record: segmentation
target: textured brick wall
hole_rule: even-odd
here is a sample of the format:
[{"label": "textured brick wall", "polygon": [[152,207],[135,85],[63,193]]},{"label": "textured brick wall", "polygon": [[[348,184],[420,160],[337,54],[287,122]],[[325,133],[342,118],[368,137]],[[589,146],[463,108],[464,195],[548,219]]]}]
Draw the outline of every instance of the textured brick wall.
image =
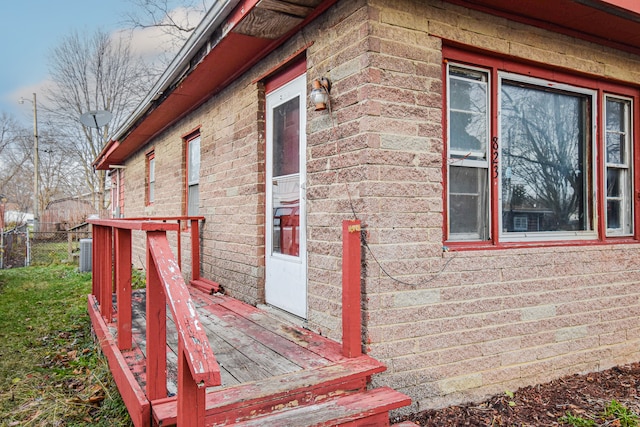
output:
[{"label": "textured brick wall", "polygon": [[[193,114],[175,125],[141,150],[127,165],[127,216],[183,216],[185,158],[183,136],[199,127],[201,133],[200,214],[206,218],[202,227],[202,275],[223,284],[230,294],[252,303],[261,302],[264,245],[263,216],[264,194],[262,124],[257,121],[260,95],[260,87],[244,78],[204,105]],[[156,202],[151,206],[144,206],[145,153],[154,147],[156,163]],[[189,232],[183,232],[183,272],[187,278],[191,273]],[[140,261],[143,248],[142,241],[137,240],[135,257]]]},{"label": "textured brick wall", "polygon": [[357,185],[358,215],[367,225],[369,245],[379,265],[367,251],[365,316],[368,353],[388,363],[387,373],[374,379],[377,383],[391,385],[413,396],[412,410],[467,401],[576,372],[591,371],[638,360],[640,315],[637,259],[640,249],[637,245],[555,247],[442,253],[442,125],[441,38],[563,68],[631,82],[637,82],[640,59],[631,55],[440,2],[371,0],[367,58],[370,96],[360,106],[370,105],[359,124],[369,134],[366,139],[380,143],[367,148],[363,173],[370,181]]}]

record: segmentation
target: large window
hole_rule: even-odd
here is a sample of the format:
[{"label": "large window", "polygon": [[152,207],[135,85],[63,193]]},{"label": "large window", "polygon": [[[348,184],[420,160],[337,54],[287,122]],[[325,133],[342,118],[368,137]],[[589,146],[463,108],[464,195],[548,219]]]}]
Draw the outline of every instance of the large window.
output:
[{"label": "large window", "polygon": [[192,138],[187,141],[187,216],[197,216],[199,212],[199,187],[200,165],[200,137],[199,135]]},{"label": "large window", "polygon": [[[593,91],[583,93],[576,88],[556,85],[551,88],[543,82],[512,75],[500,75],[500,147],[498,170],[501,186],[501,207],[502,233],[505,238],[514,236],[520,238],[538,235],[549,238],[554,234],[562,236],[568,234],[577,235],[583,232],[593,232],[593,165],[592,108]],[[526,227],[521,224],[517,228],[517,218],[526,218]]]},{"label": "large window", "polygon": [[[505,62],[484,60],[482,67],[448,61],[446,66],[447,146],[447,212],[446,237],[449,242],[486,242],[490,243],[590,239],[634,235],[633,209],[633,96],[615,95],[602,88],[608,85],[585,78],[550,79],[560,77],[560,73],[540,72],[540,76],[503,71],[500,67]],[[631,88],[622,88],[622,92],[633,93]]]}]

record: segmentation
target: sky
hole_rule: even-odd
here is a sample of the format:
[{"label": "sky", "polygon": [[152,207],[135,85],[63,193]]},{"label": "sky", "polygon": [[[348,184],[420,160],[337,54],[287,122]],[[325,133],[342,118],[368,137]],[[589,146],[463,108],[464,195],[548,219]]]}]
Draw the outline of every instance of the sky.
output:
[{"label": "sky", "polygon": [[[32,100],[32,93],[41,91],[46,82],[48,74],[48,59],[51,51],[67,36],[73,32],[91,34],[97,29],[110,32],[125,28],[126,12],[131,10],[134,6],[130,0],[0,0],[0,16],[2,20],[0,27],[0,101],[0,114],[4,112],[10,114],[24,125],[29,125],[33,119],[33,106],[30,102],[18,103],[21,97]],[[139,43],[150,45],[148,40]]]}]

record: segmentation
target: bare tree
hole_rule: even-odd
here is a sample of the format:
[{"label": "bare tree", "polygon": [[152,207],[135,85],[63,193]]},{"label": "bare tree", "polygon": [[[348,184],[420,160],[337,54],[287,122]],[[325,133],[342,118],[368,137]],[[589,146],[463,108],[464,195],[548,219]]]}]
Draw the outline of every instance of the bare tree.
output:
[{"label": "bare tree", "polygon": [[[11,129],[5,135],[9,134],[9,144],[6,144],[0,157],[3,166],[0,170],[0,193],[5,195],[10,202],[23,212],[28,212],[33,206],[34,153],[33,138],[29,130],[18,126],[13,122]],[[76,195],[78,190],[83,186],[73,179],[77,177],[77,162],[48,126],[40,132],[39,165],[38,177],[39,181],[38,198],[39,206],[44,207],[54,199]]]},{"label": "bare tree", "polygon": [[5,113],[0,116],[0,156],[4,150],[9,144],[11,140],[10,138],[10,134],[12,130],[15,126],[15,120]]},{"label": "bare tree", "polygon": [[77,176],[77,161],[73,156],[71,151],[65,148],[65,144],[56,137],[58,136],[46,131],[40,133],[39,166],[39,205],[43,210],[53,201],[62,198],[76,195],[82,189],[82,185],[78,185]]},{"label": "bare tree", "polygon": [[196,27],[214,0],[185,0],[181,2],[181,6],[176,8],[171,5],[172,2],[168,0],[129,0],[135,6],[132,12],[127,15],[127,24],[133,28],[157,28],[161,29],[163,33],[170,35],[175,44],[170,47],[171,50],[185,41]]},{"label": "bare tree", "polygon": [[[13,195],[9,187],[18,181],[18,177],[29,159],[29,151],[25,151],[21,143],[26,138],[27,130],[20,127],[17,121],[13,117],[3,112],[0,119],[0,193],[13,200]],[[19,185],[28,187],[30,180]]]},{"label": "bare tree", "polygon": [[[97,30],[93,35],[82,35],[75,32],[64,39],[52,52],[50,58],[50,73],[53,86],[46,93],[47,102],[45,108],[49,122],[56,126],[56,131],[73,154],[76,166],[81,171],[86,186],[94,196],[94,206],[101,209],[108,207],[105,195],[106,181],[106,171],[94,171],[91,165],[105,144],[112,136],[113,131],[119,128],[139,103],[148,90],[153,76],[149,74],[143,62],[131,54],[129,39],[112,37],[103,31]],[[99,129],[95,129],[83,126],[78,119],[86,112],[105,110],[112,112],[111,122]]]}]

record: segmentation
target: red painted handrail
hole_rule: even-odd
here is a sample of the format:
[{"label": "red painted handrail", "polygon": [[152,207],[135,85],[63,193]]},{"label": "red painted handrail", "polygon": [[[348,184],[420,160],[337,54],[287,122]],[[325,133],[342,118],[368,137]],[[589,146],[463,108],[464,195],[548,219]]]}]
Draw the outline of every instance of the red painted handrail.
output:
[{"label": "red painted handrail", "polygon": [[[190,223],[191,235],[192,263],[192,280],[200,280],[200,257],[199,234],[199,221],[206,219],[202,216],[191,217],[187,216],[175,216],[173,217],[134,217],[126,218],[126,220],[145,221],[160,221],[164,222],[171,221],[176,221],[180,230],[182,227],[182,223],[186,222]],[[177,248],[178,264],[181,268],[181,233],[177,233]]]},{"label": "red painted handrail", "polygon": [[199,321],[195,305],[191,299],[187,286],[178,267],[164,232],[147,232],[148,251],[151,256],[151,264],[148,269],[155,268],[160,283],[148,283],[148,293],[155,293],[154,285],[159,284],[163,286],[162,292],[166,295],[166,303],[170,308],[177,330],[179,340],[182,344],[187,357],[187,363],[193,377],[196,382],[207,386],[220,385],[220,369],[210,348],[206,334]]},{"label": "red painted handrail", "polygon": [[[115,272],[115,287],[117,311],[118,346],[121,350],[131,348],[131,230],[145,231],[147,236],[147,332],[147,377],[146,394],[150,401],[167,397],[166,380],[166,307],[169,305],[178,334],[178,426],[204,426],[206,387],[221,385],[220,369],[201,324],[187,287],[166,235],[166,231],[177,231],[180,235],[180,220],[192,221],[192,255],[199,257],[198,218],[174,218],[89,220],[94,227],[92,292],[100,305],[100,313],[110,323],[112,318],[113,274]],[[193,261],[194,278],[199,278],[199,259]],[[115,255],[112,272],[111,253]],[[163,220],[178,220],[171,224]]]}]

